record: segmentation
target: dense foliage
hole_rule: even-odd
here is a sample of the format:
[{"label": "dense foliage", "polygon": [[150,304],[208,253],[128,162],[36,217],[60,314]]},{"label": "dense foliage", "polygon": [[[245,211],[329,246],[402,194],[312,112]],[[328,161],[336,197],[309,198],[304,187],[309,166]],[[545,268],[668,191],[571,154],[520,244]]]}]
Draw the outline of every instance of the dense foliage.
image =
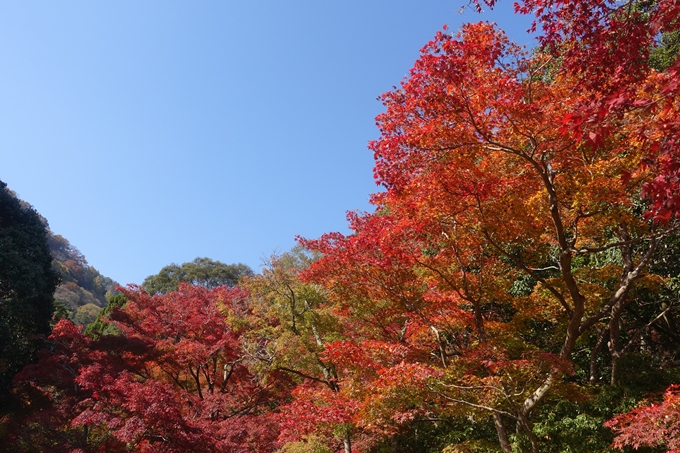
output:
[{"label": "dense foliage", "polygon": [[51,267],[52,260],[47,244],[47,227],[40,216],[30,206],[24,205],[6,188],[6,184],[0,180],[0,406],[4,403],[9,384],[14,374],[30,361],[39,344],[40,336],[49,334],[50,322],[54,309],[52,295],[58,282],[58,277]]},{"label": "dense foliage", "polygon": [[239,289],[218,288],[213,290],[182,284],[177,292],[152,297],[137,288],[123,289],[126,304],[112,309],[109,321],[119,330],[118,334],[90,338],[68,320],[61,320],[55,327],[50,338],[52,349],[43,351],[39,362],[24,369],[18,377],[17,395],[26,405],[13,418],[6,421],[8,451],[66,451],[77,446],[87,451],[194,452],[272,452],[277,421],[262,416],[262,407],[267,407],[277,390],[275,380],[269,383],[259,382],[249,371],[239,339],[242,333],[227,320],[246,316],[245,293]]},{"label": "dense foliage", "polygon": [[[612,385],[620,384],[626,359],[635,354],[650,355],[659,367],[678,350],[661,326],[661,318],[674,319],[677,313],[659,293],[668,275],[649,272],[660,245],[674,236],[677,228],[669,206],[653,205],[646,216],[638,196],[654,177],[653,168],[642,161],[654,158],[660,146],[654,139],[658,110],[649,106],[611,114],[595,133],[572,127],[578,110],[590,108],[590,100],[600,95],[600,85],[589,89],[568,67],[555,67],[554,58],[545,53],[527,54],[512,44],[493,25],[483,23],[467,25],[456,35],[440,33],[428,44],[402,87],[383,96],[386,112],[377,118],[382,137],[371,145],[376,157],[376,178],[387,190],[373,197],[376,213],[350,216],[352,235],[331,234],[303,244],[323,255],[306,274],[308,279],[329,289],[332,303],[349,315],[343,343],[327,348],[341,356],[360,350],[366,363],[358,370],[349,370],[342,380],[362,382],[358,412],[370,416],[361,422],[389,433],[401,421],[465,417],[493,422],[499,447],[507,453],[518,447],[537,452],[578,447],[559,444],[550,433],[541,437],[543,402],[561,395],[585,399],[603,377]],[[657,72],[650,72],[648,81],[639,81],[647,97],[665,99]],[[658,101],[675,110],[677,99]],[[385,350],[399,350],[401,355],[382,356]],[[584,441],[582,449],[604,448]],[[588,361],[576,362],[577,354],[588,354]],[[602,359],[605,340],[609,355]],[[644,124],[646,141],[639,135]]]},{"label": "dense foliage", "polygon": [[241,263],[233,264],[227,264],[207,258],[198,257],[191,262],[186,262],[181,265],[173,264],[163,267],[158,274],[147,277],[142,284],[143,288],[151,294],[163,294],[177,290],[181,282],[213,288],[220,286],[235,286],[241,277],[252,275],[252,270],[246,265]]}]

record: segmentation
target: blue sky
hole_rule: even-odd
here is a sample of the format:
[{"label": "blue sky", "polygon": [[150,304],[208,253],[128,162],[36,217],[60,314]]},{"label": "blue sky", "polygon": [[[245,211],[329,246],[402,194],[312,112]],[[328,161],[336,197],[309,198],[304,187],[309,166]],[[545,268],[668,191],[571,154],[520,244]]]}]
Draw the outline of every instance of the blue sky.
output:
[{"label": "blue sky", "polygon": [[377,190],[372,178],[372,155],[365,145],[379,135],[373,119],[383,109],[376,96],[399,84],[417,58],[419,49],[446,23],[454,31],[464,22],[488,20],[497,22],[514,40],[530,46],[529,19],[513,15],[511,2],[503,0],[493,13],[457,12],[464,3],[453,0],[299,1],[61,1],[0,2],[0,178],[48,219],[53,232],[62,235],[82,251],[92,266],[121,283],[138,283],[171,262],[181,263],[202,255],[229,263],[242,262],[258,270],[263,257],[292,248],[296,234],[313,238],[330,231],[346,231],[346,211],[369,210],[368,195]]}]

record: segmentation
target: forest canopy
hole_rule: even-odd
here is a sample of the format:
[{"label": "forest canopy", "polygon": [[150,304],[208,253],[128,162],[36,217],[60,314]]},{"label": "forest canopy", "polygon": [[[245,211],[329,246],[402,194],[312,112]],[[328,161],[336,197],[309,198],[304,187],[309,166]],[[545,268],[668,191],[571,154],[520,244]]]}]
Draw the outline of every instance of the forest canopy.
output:
[{"label": "forest canopy", "polygon": [[376,118],[380,137],[368,145],[375,157],[374,178],[384,189],[371,197],[373,212],[348,214],[350,234],[328,233],[316,239],[298,238],[299,245],[289,252],[272,255],[257,274],[242,264],[230,265],[204,258],[169,266],[110,300],[103,317],[88,332],[66,320],[58,321],[37,361],[17,373],[13,390],[14,404],[0,419],[0,436],[11,451],[167,451],[403,453],[414,452],[537,452],[680,451],[679,361],[680,237],[680,63],[677,43],[680,9],[676,1],[627,2],[524,0],[516,5],[516,12],[533,16],[541,47],[530,51],[515,44],[495,25],[483,21],[436,33],[400,85],[380,97],[385,111]]}]

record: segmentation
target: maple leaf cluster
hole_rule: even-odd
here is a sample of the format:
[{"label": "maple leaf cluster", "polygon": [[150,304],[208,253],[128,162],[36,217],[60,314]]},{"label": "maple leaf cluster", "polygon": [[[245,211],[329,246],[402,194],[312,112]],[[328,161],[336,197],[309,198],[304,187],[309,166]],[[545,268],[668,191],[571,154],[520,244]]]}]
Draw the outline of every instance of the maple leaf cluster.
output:
[{"label": "maple leaf cluster", "polygon": [[637,449],[641,446],[648,446],[653,447],[661,444],[667,447],[669,452],[680,452],[680,395],[677,384],[668,388],[661,403],[637,408],[628,413],[620,415],[607,422],[606,425],[619,433],[613,445],[620,448],[629,445]]},{"label": "maple leaf cluster", "polygon": [[[114,310],[109,321],[119,329],[120,335],[104,335],[96,341],[82,334],[82,329],[63,319],[55,326],[49,339],[54,349],[42,351],[42,360],[26,369],[16,378],[30,388],[23,391],[44,395],[43,400],[53,400],[48,410],[31,415],[21,423],[26,426],[39,422],[47,432],[35,433],[17,430],[15,442],[20,443],[23,436],[46,451],[67,451],[67,447],[85,447],[86,452],[97,446],[104,451],[174,452],[201,451],[267,452],[275,446],[277,426],[273,419],[265,417],[260,408],[272,399],[276,389],[256,380],[246,366],[238,331],[228,324],[225,314],[238,310],[245,296],[241,289],[222,287],[212,290],[202,287],[182,284],[177,292],[152,297],[137,287],[121,289],[127,300],[124,308]],[[60,431],[68,433],[59,442],[53,433]]]}]

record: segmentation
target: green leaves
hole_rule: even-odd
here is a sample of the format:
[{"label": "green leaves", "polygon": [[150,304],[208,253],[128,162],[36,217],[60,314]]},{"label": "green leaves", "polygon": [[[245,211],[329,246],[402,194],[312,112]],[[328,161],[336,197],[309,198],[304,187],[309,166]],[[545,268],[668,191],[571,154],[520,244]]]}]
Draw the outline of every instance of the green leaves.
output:
[{"label": "green leaves", "polygon": [[141,285],[152,295],[157,293],[164,294],[178,290],[180,282],[212,288],[223,286],[233,287],[237,284],[240,278],[253,274],[252,270],[246,265],[240,263],[236,264],[227,264],[207,258],[197,258],[191,262],[184,263],[180,266],[174,263],[165,267],[156,275],[147,277]]}]

